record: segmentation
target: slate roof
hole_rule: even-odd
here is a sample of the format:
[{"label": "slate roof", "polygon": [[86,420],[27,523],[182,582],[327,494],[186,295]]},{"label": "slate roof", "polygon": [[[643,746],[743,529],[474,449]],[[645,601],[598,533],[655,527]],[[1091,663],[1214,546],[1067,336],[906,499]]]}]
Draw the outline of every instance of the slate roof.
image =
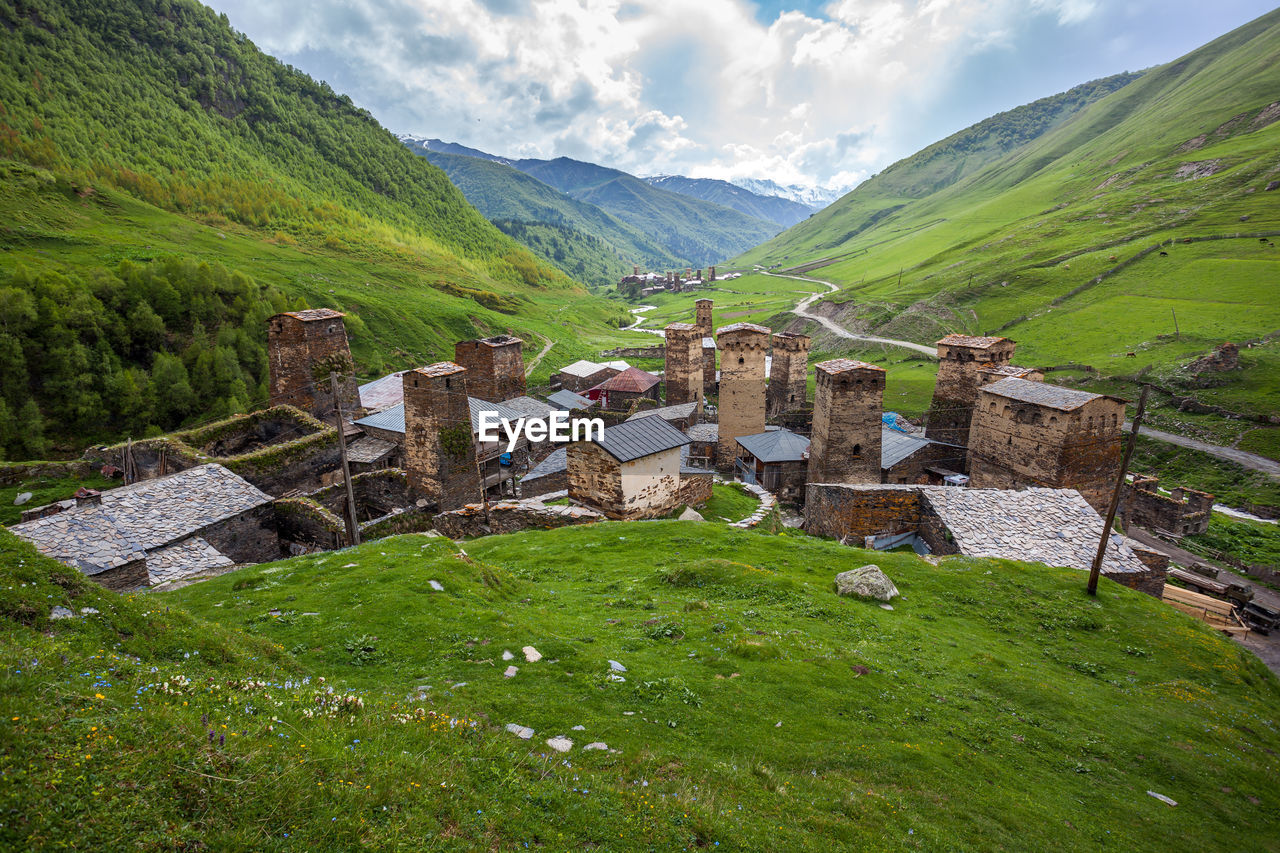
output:
[{"label": "slate roof", "polygon": [[989,364],[979,369],[979,373],[1016,378],[1025,378],[1030,375],[1041,372],[1034,368],[1009,365],[993,365]]},{"label": "slate roof", "polygon": [[767,335],[771,334],[771,330],[761,325],[745,322],[740,322],[721,327],[715,333],[717,338],[725,334],[730,334],[741,331],[748,331],[766,334]]},{"label": "slate roof", "polygon": [[642,418],[606,428],[597,444],[620,462],[628,462],[689,444],[690,439],[662,418]]},{"label": "slate roof", "polygon": [[[404,408],[404,402],[385,410],[354,421],[357,426],[366,426],[402,434],[406,431]],[[501,403],[492,403],[468,396],[469,411],[472,433],[479,433],[479,412],[484,411],[496,411],[500,417],[514,422],[528,416]]]},{"label": "slate roof", "polygon": [[147,557],[148,552],[182,540],[204,527],[271,502],[272,498],[223,466],[211,463],[162,477],[102,492],[100,505],[77,506],[57,514],[10,527],[13,533],[33,543],[40,552],[92,575]]},{"label": "slate roof", "polygon": [[1007,378],[982,386],[980,391],[989,393],[1005,398],[1047,407],[1062,411],[1072,411],[1093,400],[1102,399],[1104,395],[1068,388],[1047,383],[1015,378]]},{"label": "slate roof", "polygon": [[589,408],[597,404],[596,402],[568,390],[564,389],[548,396],[547,401],[561,410],[572,411]]},{"label": "slate roof", "polygon": [[579,360],[560,369],[559,373],[582,377],[588,377],[606,368],[605,365],[585,360]]},{"label": "slate roof", "polygon": [[320,308],[318,309],[308,309],[292,312],[282,312],[285,314],[305,322],[329,319],[341,318],[346,314],[327,308]]},{"label": "slate roof", "polygon": [[358,390],[361,406],[371,412],[381,411],[394,406],[403,402],[403,374],[407,371],[400,371],[388,375],[359,386]]},{"label": "slate roof", "polygon": [[996,336],[974,336],[959,334],[950,334],[938,341],[937,345],[960,346],[979,349],[986,349],[997,343],[1008,340],[1007,338]]},{"label": "slate roof", "polygon": [[716,442],[718,439],[718,423],[702,423],[693,425],[686,430],[686,434],[692,441],[703,442]]},{"label": "slate roof", "polygon": [[151,552],[147,556],[147,565],[150,582],[153,586],[205,572],[233,566],[235,562],[217,550],[201,537],[190,537],[174,544]]},{"label": "slate roof", "polygon": [[563,472],[567,470],[567,446],[559,446],[536,466],[528,471],[521,479],[521,483],[530,482],[554,474]]},{"label": "slate roof", "polygon": [[874,364],[846,358],[839,358],[822,362],[815,365],[815,370],[820,370],[825,373],[834,374],[854,370],[862,371],[867,370],[885,373],[884,369]]},{"label": "slate roof", "polygon": [[881,469],[888,469],[928,446],[932,442],[922,436],[906,434],[882,425],[881,452]]},{"label": "slate roof", "polygon": [[641,393],[645,392],[657,385],[659,381],[657,377],[638,368],[629,367],[618,374],[596,385],[592,390]]},{"label": "slate roof", "polygon": [[626,419],[631,421],[650,416],[657,416],[669,421],[685,419],[693,415],[697,408],[697,401],[649,409],[638,412]]},{"label": "slate roof", "polygon": [[550,404],[528,396],[520,396],[503,401],[501,405],[521,413],[526,416],[532,418],[547,419],[552,412],[561,410]]},{"label": "slate roof", "polygon": [[372,464],[383,460],[396,450],[396,444],[371,436],[363,436],[348,445],[347,452],[348,461],[357,464]]},{"label": "slate roof", "polygon": [[753,455],[758,460],[765,463],[775,463],[803,461],[811,441],[784,428],[753,435],[740,436],[736,439],[737,443]]}]

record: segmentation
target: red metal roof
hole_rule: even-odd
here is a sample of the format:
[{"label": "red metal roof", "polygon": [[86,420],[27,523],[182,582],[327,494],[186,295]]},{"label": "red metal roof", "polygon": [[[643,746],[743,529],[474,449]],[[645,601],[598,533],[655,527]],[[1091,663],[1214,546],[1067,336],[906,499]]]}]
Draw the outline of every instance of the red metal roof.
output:
[{"label": "red metal roof", "polygon": [[651,374],[634,367],[630,367],[615,376],[595,386],[592,390],[612,392],[630,392],[643,393],[658,384],[659,379]]}]

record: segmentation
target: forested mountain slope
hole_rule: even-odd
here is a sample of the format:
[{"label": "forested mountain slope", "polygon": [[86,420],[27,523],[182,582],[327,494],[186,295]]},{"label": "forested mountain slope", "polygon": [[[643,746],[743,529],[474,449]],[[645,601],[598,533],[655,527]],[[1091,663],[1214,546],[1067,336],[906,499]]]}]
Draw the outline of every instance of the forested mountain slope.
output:
[{"label": "forested mountain slope", "polygon": [[761,195],[727,181],[701,178],[692,178],[676,175],[660,175],[643,179],[650,184],[667,190],[732,208],[746,215],[773,222],[782,227],[790,227],[811,216],[815,209],[786,198]]},{"label": "forested mountain slope", "polygon": [[9,309],[0,325],[0,454],[29,457],[47,449],[42,434],[71,450],[84,441],[161,429],[257,404],[265,397],[264,313],[286,307],[326,305],[360,314],[349,322],[359,369],[366,374],[446,356],[457,338],[497,329],[567,338],[614,326],[621,314],[486,222],[439,170],[415,155],[343,95],[260,52],[224,18],[191,0],[127,0],[106,4],[77,0],[0,1],[0,298]]}]

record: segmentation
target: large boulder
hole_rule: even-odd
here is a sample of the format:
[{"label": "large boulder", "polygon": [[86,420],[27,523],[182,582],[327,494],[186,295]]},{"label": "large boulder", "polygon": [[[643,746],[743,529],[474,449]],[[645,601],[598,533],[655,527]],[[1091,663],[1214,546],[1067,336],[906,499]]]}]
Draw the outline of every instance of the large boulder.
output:
[{"label": "large boulder", "polygon": [[687,521],[695,521],[700,522],[705,520],[702,515],[691,507],[687,507],[678,518],[678,520]]},{"label": "large boulder", "polygon": [[887,602],[900,594],[893,582],[875,565],[866,565],[855,569],[841,573],[836,576],[834,583],[835,592],[839,595],[874,599]]}]

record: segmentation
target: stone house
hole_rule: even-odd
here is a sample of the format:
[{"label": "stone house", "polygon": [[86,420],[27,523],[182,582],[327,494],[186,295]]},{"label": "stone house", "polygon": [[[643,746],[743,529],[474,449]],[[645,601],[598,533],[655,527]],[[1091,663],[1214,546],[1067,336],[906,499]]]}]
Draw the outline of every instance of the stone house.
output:
[{"label": "stone house", "polygon": [[[948,444],[963,447],[968,444],[971,422],[981,381],[979,372],[1008,365],[1015,351],[1016,343],[1004,337],[949,334],[937,342],[938,370],[929,411],[926,416],[926,431],[929,438]],[[958,468],[964,469],[964,461],[962,453]]]},{"label": "stone house", "polygon": [[597,402],[567,389],[563,389],[550,395],[546,398],[549,403],[557,409],[572,413],[587,410],[597,405]]},{"label": "stone house", "polygon": [[629,367],[601,383],[588,389],[584,395],[590,399],[599,401],[602,409],[610,411],[627,411],[637,400],[648,399],[660,403],[660,380],[654,375],[634,367]]},{"label": "stone house", "polygon": [[652,416],[661,418],[674,426],[681,431],[685,431],[697,421],[700,411],[699,405],[701,401],[692,401],[687,403],[642,410],[628,417],[628,421]]},{"label": "stone house", "polygon": [[[851,545],[884,550],[908,543],[919,553],[999,558],[1086,570],[1090,569],[1103,528],[1103,519],[1076,490],[1035,488],[1018,491],[930,486],[811,484],[807,487],[805,530],[811,534],[839,539]],[[1103,574],[1121,584],[1159,598],[1162,593],[1166,575],[1157,563],[1149,567],[1120,536],[1113,534],[1104,557]]]},{"label": "stone house", "polygon": [[271,497],[221,465],[205,464],[161,477],[85,496],[40,518],[12,526],[11,531],[47,555],[77,569],[104,586],[117,591],[135,589],[246,563],[269,561],[283,556],[275,528]]},{"label": "stone house", "polygon": [[757,434],[737,437],[738,454],[735,463],[735,477],[745,483],[758,485],[786,501],[802,500],[807,478],[809,439],[785,429],[774,429]]},{"label": "stone house", "polygon": [[1175,488],[1166,495],[1159,493],[1159,480],[1154,477],[1135,475],[1125,490],[1120,514],[1126,525],[1134,525],[1148,529],[1178,536],[1199,534],[1207,531],[1212,511],[1214,496],[1205,492],[1184,488]]},{"label": "stone house", "polygon": [[600,441],[574,443],[565,448],[569,498],[575,502],[597,510],[611,518],[629,520],[664,516],[682,504],[702,503],[710,493],[710,472],[689,470],[686,475],[681,450],[690,442],[686,436],[661,418],[647,417],[606,428]]},{"label": "stone house", "polygon": [[1029,486],[1076,489],[1096,508],[1103,511],[1109,502],[1121,461],[1121,431],[1125,415],[1124,399],[1022,379],[1007,378],[980,387],[968,443],[971,487],[1009,489]]},{"label": "stone house", "polygon": [[522,350],[524,341],[511,335],[499,335],[486,338],[456,342],[454,362],[467,370],[467,382],[471,396],[490,402],[495,402],[525,395],[526,383]]},{"label": "stone house", "polygon": [[620,370],[606,365],[585,360],[580,360],[562,368],[558,373],[553,376],[553,387],[558,385],[560,389],[571,391],[580,394],[618,374]]}]

